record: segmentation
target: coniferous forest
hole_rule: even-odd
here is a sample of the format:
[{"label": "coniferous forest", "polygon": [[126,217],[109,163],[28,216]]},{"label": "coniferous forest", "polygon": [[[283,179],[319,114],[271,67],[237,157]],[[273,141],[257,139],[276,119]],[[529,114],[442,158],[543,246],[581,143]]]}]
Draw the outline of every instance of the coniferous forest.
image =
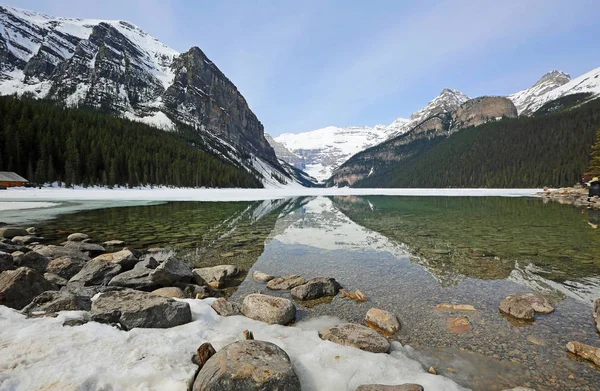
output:
[{"label": "coniferous forest", "polygon": [[[549,186],[555,187],[570,186],[580,181],[584,173],[597,169],[598,150],[597,137],[600,126],[600,98],[577,108],[546,115],[502,120],[460,130],[448,137],[440,136],[429,139],[421,139],[399,147],[397,153],[407,155],[405,159],[386,165],[375,165],[374,174],[356,183],[354,187],[420,187],[441,188],[450,187],[527,188]],[[405,153],[408,149],[415,153]]]},{"label": "coniferous forest", "polygon": [[0,171],[14,171],[34,183],[41,184],[54,181],[64,182],[67,186],[75,184],[87,186],[98,185],[112,186],[167,185],[182,187],[262,187],[261,183],[247,171],[219,159],[213,155],[199,149],[203,144],[201,137],[196,134],[194,129],[181,125],[178,132],[168,132],[140,123],[117,117],[94,110],[60,107],[50,102],[6,97],[0,97]]}]

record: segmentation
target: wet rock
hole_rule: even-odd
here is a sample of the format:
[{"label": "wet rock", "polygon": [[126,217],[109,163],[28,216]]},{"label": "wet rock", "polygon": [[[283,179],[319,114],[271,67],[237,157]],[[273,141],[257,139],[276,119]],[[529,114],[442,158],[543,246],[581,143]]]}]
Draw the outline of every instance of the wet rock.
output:
[{"label": "wet rock", "polygon": [[86,239],[89,239],[89,237],[87,234],[81,233],[72,233],[74,234],[70,234],[67,238],[68,241],[76,242],[80,242]]},{"label": "wet rock", "polygon": [[29,315],[40,313],[55,313],[61,311],[67,311],[84,310],[85,304],[81,303],[77,296],[66,290],[59,291],[46,291],[35,297],[30,304],[23,308],[22,312]]},{"label": "wet rock", "polygon": [[8,270],[12,270],[16,267],[14,259],[12,255],[7,253],[3,252],[0,251],[0,273],[3,271]]},{"label": "wet rock", "polygon": [[167,328],[176,326],[187,323],[191,321],[191,313],[189,304],[158,296],[150,293],[126,289],[126,290],[104,293],[92,302],[91,312],[92,320],[107,323],[118,323],[128,330],[135,328]]},{"label": "wet rock", "polygon": [[194,277],[198,285],[208,285],[214,288],[220,288],[224,286],[227,279],[235,277],[239,272],[238,268],[233,265],[221,265],[213,267],[199,268],[193,269]]},{"label": "wet rock", "polygon": [[87,263],[85,265],[82,269],[69,280],[70,283],[79,283],[84,286],[101,285],[107,285],[111,279],[123,271],[123,269],[120,264],[104,259],[95,258]]},{"label": "wet rock", "polygon": [[181,288],[177,287],[164,287],[155,290],[151,292],[153,294],[164,297],[171,298],[178,298],[182,299],[186,298],[186,296],[184,292]]},{"label": "wet rock", "polygon": [[374,384],[370,385],[362,385],[357,388],[356,391],[424,391],[423,386],[416,384],[389,385]]},{"label": "wet rock", "polygon": [[44,240],[44,238],[39,237],[32,235],[28,235],[24,236],[16,236],[11,239],[11,243],[18,245],[26,245],[34,243],[38,243]]},{"label": "wet rock", "polygon": [[446,319],[446,325],[447,329],[456,333],[463,333],[470,332],[474,329],[470,321],[467,317],[450,317]]},{"label": "wet rock", "polygon": [[81,252],[88,253],[92,257],[100,255],[106,253],[106,251],[104,247],[98,244],[91,243],[87,242],[82,242],[68,241],[64,247],[66,248],[75,249]]},{"label": "wet rock", "polygon": [[27,236],[28,232],[24,229],[20,228],[8,227],[4,227],[0,228],[0,237],[6,238],[7,239],[11,239],[18,236]]},{"label": "wet rock", "polygon": [[264,322],[271,324],[280,324],[285,325],[295,320],[296,309],[293,303],[288,299],[260,294],[251,294],[245,297],[242,306],[242,313],[249,318]]},{"label": "wet rock", "polygon": [[477,310],[471,305],[465,304],[440,304],[436,306],[436,309],[448,310],[459,311],[473,312]]},{"label": "wet rock", "polygon": [[30,251],[19,258],[19,266],[32,268],[40,273],[44,273],[47,269],[47,265],[49,264],[49,260],[47,257],[40,254],[34,251]]},{"label": "wet rock", "polygon": [[567,343],[566,347],[569,352],[579,357],[589,361],[600,367],[600,348],[593,346],[573,341]]},{"label": "wet rock", "polygon": [[593,316],[597,330],[600,332],[600,299],[597,299],[594,304]]},{"label": "wet rock", "polygon": [[224,298],[220,298],[212,303],[211,307],[221,316],[226,316],[241,315],[241,309],[239,305],[228,301]]},{"label": "wet rock", "polygon": [[267,284],[267,288],[273,290],[289,290],[298,286],[305,284],[306,280],[302,277],[297,275],[290,275],[270,280]]},{"label": "wet rock", "polygon": [[108,284],[110,286],[118,286],[140,290],[151,291],[160,287],[161,285],[154,282],[150,276],[160,264],[153,258],[148,258],[150,259],[138,262],[131,270],[118,274],[111,279]]},{"label": "wet rock", "polygon": [[51,260],[48,264],[46,270],[48,273],[52,273],[57,275],[68,280],[80,271],[85,265],[87,262],[76,258],[66,257],[61,257]]},{"label": "wet rock", "polygon": [[109,241],[104,242],[101,244],[105,247],[121,247],[125,245],[126,243],[125,241],[119,240],[111,240]]},{"label": "wet rock", "polygon": [[371,328],[357,324],[351,323],[345,323],[325,328],[319,331],[319,337],[324,340],[333,342],[341,345],[354,347],[366,351],[377,353],[385,353],[390,349],[390,344],[387,339]]},{"label": "wet rock", "polygon": [[396,316],[390,312],[376,308],[372,308],[366,313],[365,320],[368,326],[373,326],[377,329],[382,330],[386,333],[393,334],[399,331],[401,327],[399,322]]},{"label": "wet rock", "polygon": [[123,270],[129,270],[133,268],[138,261],[139,257],[132,251],[128,249],[124,249],[117,252],[103,254],[98,256],[93,259],[96,260],[103,260],[115,264],[122,266]]},{"label": "wet rock", "polygon": [[201,369],[193,384],[193,391],[229,391],[234,390],[261,391],[274,390],[301,391],[300,382],[292,366],[288,355],[281,348],[269,342],[252,340],[238,341],[226,346],[210,358]]},{"label": "wet rock", "polygon": [[174,257],[170,257],[158,265],[154,271],[150,275],[150,279],[155,283],[161,286],[168,286],[177,283],[186,283],[192,280],[193,276],[192,270],[188,265]]},{"label": "wet rock", "polygon": [[56,274],[52,273],[44,273],[44,278],[48,281],[58,286],[63,287],[61,286],[66,286],[68,282],[68,280]]},{"label": "wet rock", "polygon": [[543,297],[534,293],[520,293],[507,296],[500,304],[500,311],[520,320],[533,321],[535,313],[546,314],[550,313],[554,311],[554,307]]},{"label": "wet rock", "polygon": [[55,289],[55,286],[49,282],[38,272],[33,269],[25,267],[19,267],[18,269],[5,271],[0,274],[0,305],[4,305],[8,307],[20,310],[31,302],[38,295],[47,290]]},{"label": "wet rock", "polygon": [[327,296],[336,296],[341,286],[335,279],[326,277],[317,277],[307,281],[305,284],[294,287],[291,291],[291,296],[297,300],[311,300]]},{"label": "wet rock", "polygon": [[274,276],[258,271],[254,271],[253,274],[253,278],[258,281],[263,282],[267,282],[275,278]]},{"label": "wet rock", "polygon": [[91,258],[86,254],[76,249],[63,247],[61,246],[49,245],[47,246],[37,246],[34,251],[49,258],[51,260],[62,257],[71,257],[69,258],[85,261],[89,261]]}]

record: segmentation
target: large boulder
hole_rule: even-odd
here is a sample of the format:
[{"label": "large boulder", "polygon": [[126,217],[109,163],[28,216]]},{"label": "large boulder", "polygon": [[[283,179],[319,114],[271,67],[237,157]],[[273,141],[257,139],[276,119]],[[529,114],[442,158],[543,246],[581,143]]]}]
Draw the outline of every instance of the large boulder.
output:
[{"label": "large boulder", "polygon": [[600,332],[600,299],[597,299],[594,304],[593,316],[597,330]]},{"label": "large boulder", "polygon": [[79,242],[69,241],[65,244],[64,248],[74,249],[82,252],[87,253],[91,256],[97,256],[106,253],[106,249],[102,246],[98,244],[86,242]]},{"label": "large boulder", "polygon": [[91,315],[93,320],[108,323],[118,323],[126,329],[139,328],[168,328],[184,324],[191,321],[191,311],[188,303],[176,301],[174,299],[166,298],[150,293],[126,289],[126,290],[103,293],[92,302]]},{"label": "large boulder", "polygon": [[87,234],[81,233],[72,233],[74,234],[70,234],[67,238],[68,241],[77,242],[81,242],[87,239],[89,239],[89,237]]},{"label": "large boulder", "polygon": [[546,298],[534,293],[520,293],[507,296],[500,304],[500,311],[517,319],[527,321],[533,321],[534,319],[535,313],[546,314],[550,313],[554,311],[554,307],[550,304]]},{"label": "large boulder", "polygon": [[60,311],[81,310],[85,310],[86,308],[85,304],[81,302],[76,295],[66,290],[61,290],[59,291],[46,291],[35,297],[30,304],[23,308],[22,312],[31,315],[41,313],[55,313]]},{"label": "large boulder", "polygon": [[32,268],[40,273],[44,273],[47,269],[47,265],[49,264],[49,259],[45,256],[38,253],[34,251],[29,251],[31,252],[26,253],[20,257],[19,262],[19,266]]},{"label": "large boulder", "polygon": [[368,385],[362,385],[357,388],[356,391],[424,391],[423,386],[416,384],[389,385],[373,384]]},{"label": "large boulder", "polygon": [[370,308],[365,317],[365,320],[368,325],[389,334],[394,334],[400,330],[400,324],[396,316],[390,312],[383,310],[375,308]]},{"label": "large boulder", "polygon": [[298,286],[305,284],[306,280],[302,277],[297,275],[290,275],[270,280],[267,284],[267,288],[273,290],[289,290]]},{"label": "large boulder", "polygon": [[0,273],[0,305],[4,305],[8,307],[20,310],[32,301],[38,295],[45,291],[57,288],[45,279],[43,275],[33,269],[25,267],[21,267],[15,270],[10,270]]},{"label": "large boulder", "polygon": [[150,279],[156,284],[160,286],[169,286],[175,283],[187,283],[191,281],[193,277],[192,269],[185,263],[174,257],[170,257],[158,265],[150,274]]},{"label": "large boulder", "polygon": [[275,344],[269,342],[253,340],[244,341],[238,341],[226,346],[210,358],[201,369],[196,378],[193,385],[193,391],[276,391],[280,390],[291,391],[301,391],[300,382],[291,364],[289,356]]},{"label": "large boulder", "polygon": [[296,309],[293,303],[288,299],[260,294],[256,293],[257,294],[250,294],[244,298],[242,306],[242,313],[249,318],[272,324],[280,324],[285,325],[295,321]]},{"label": "large boulder", "polygon": [[1,228],[0,229],[0,238],[2,238],[11,239],[17,236],[26,236],[29,234],[28,233],[25,229],[12,227],[3,227]]},{"label": "large boulder", "polygon": [[194,277],[195,280],[198,285],[208,285],[214,288],[222,288],[225,284],[226,280],[230,279],[236,276],[239,272],[238,268],[233,265],[220,265],[212,267],[200,268],[193,269]]},{"label": "large boulder", "polygon": [[0,251],[0,273],[6,270],[11,270],[15,269],[15,262],[13,257],[11,254]]},{"label": "large boulder", "polygon": [[57,275],[68,280],[80,271],[85,265],[86,261],[80,259],[68,257],[62,257],[51,260],[48,264],[46,270],[48,273],[52,273]]},{"label": "large boulder", "polygon": [[76,274],[68,281],[71,283],[78,283],[84,286],[99,285],[107,285],[112,278],[123,271],[123,269],[120,264],[112,262],[110,260],[94,258],[94,260],[90,261]]},{"label": "large boulder", "polygon": [[233,303],[228,301],[224,298],[219,298],[212,303],[211,307],[221,316],[227,316],[240,315],[241,311],[240,307],[237,303]]},{"label": "large boulder", "polygon": [[129,270],[133,268],[138,261],[138,256],[132,251],[128,249],[126,249],[116,252],[103,254],[98,256],[93,259],[96,260],[101,260],[105,261],[122,266],[123,270]]},{"label": "large boulder", "polygon": [[326,296],[335,296],[339,292],[340,284],[335,279],[326,277],[317,277],[307,281],[305,284],[295,287],[291,291],[292,297],[297,300],[310,300],[320,298]]},{"label": "large boulder", "polygon": [[61,246],[49,245],[47,246],[37,246],[34,251],[49,258],[51,260],[62,257],[71,257],[69,258],[85,261],[89,261],[91,258],[86,254],[76,249],[63,247]]},{"label": "large boulder", "polygon": [[139,290],[152,291],[162,286],[153,281],[150,276],[160,264],[153,258],[150,258],[146,260],[138,262],[131,270],[118,274],[112,278],[108,284],[110,286],[120,286]]},{"label": "large boulder", "polygon": [[366,351],[377,353],[386,353],[390,347],[389,341],[374,330],[368,327],[352,323],[344,323],[319,330],[319,337],[324,340],[330,341],[341,345],[354,347]]}]

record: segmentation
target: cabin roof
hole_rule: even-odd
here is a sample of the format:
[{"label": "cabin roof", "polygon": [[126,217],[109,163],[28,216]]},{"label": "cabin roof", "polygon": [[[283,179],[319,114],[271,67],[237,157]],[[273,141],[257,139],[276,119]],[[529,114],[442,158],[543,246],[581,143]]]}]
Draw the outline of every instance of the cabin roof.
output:
[{"label": "cabin roof", "polygon": [[24,178],[13,172],[4,171],[0,171],[0,182],[23,182],[27,183],[29,181]]}]

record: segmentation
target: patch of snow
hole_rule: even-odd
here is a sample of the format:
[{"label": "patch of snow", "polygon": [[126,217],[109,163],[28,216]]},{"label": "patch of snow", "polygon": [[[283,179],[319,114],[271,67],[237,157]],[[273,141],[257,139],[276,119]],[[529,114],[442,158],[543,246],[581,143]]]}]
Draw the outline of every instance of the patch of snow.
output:
[{"label": "patch of snow", "polygon": [[58,203],[46,202],[30,202],[8,201],[0,201],[0,211],[20,210],[29,209],[46,208],[60,205]]}]

